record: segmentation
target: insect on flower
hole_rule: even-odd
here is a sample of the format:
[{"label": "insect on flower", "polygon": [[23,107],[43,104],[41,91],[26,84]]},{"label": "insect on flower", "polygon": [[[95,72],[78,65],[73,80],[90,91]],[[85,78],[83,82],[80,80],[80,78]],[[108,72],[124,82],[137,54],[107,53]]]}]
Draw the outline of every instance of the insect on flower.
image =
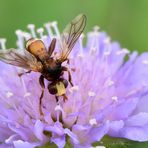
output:
[{"label": "insect on flower", "polygon": [[[69,81],[72,87],[73,85],[70,72],[68,68],[64,66],[62,66],[62,63],[66,61],[69,62],[68,57],[78,39],[82,33],[85,27],[86,23],[86,17],[84,14],[80,14],[67,25],[60,38],[60,54],[58,57],[53,53],[56,45],[56,38],[53,38],[49,47],[48,50],[46,48],[42,40],[33,38],[29,39],[26,44],[26,49],[24,50],[10,49],[1,51],[0,54],[0,60],[6,63],[20,67],[24,68],[24,69],[28,70],[27,72],[19,74],[19,76],[20,76],[26,73],[30,73],[32,71],[41,73],[41,75],[39,79],[39,84],[41,85],[42,89],[41,95],[39,99],[39,109],[41,114],[43,114],[42,111],[42,99],[44,95],[44,91],[45,87],[44,80],[45,78],[48,82],[49,80],[48,86],[48,90],[50,94],[55,95],[56,99],[57,103],[58,102],[58,98],[59,96],[63,96],[63,101],[67,100],[66,91],[66,87],[68,86],[68,82]],[[66,70],[68,72],[68,81],[63,78],[63,75]]]}]

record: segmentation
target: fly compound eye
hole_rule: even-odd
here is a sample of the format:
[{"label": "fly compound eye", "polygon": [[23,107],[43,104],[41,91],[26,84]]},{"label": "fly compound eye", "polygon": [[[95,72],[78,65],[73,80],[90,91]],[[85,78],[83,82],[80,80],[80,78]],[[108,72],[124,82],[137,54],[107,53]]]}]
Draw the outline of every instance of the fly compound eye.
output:
[{"label": "fly compound eye", "polygon": [[26,49],[31,53],[35,55],[42,54],[40,53],[45,52],[45,46],[43,42],[44,41],[42,41],[38,39],[31,39],[27,41],[26,45]]},{"label": "fly compound eye", "polygon": [[50,94],[55,95],[57,93],[57,89],[55,84],[52,83],[48,85],[48,89]]}]

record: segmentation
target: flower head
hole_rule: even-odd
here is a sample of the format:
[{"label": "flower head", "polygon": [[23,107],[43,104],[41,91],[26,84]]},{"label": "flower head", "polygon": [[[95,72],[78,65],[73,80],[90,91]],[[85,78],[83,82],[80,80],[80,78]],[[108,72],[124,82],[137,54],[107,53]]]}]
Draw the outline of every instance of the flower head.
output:
[{"label": "flower head", "polygon": [[[147,107],[148,99],[148,53],[144,53],[138,56],[137,52],[130,53],[129,50],[121,48],[117,42],[112,42],[105,32],[100,32],[98,27],[94,27],[94,30],[86,34],[87,42],[86,46],[83,46],[83,34],[79,39],[70,55],[70,63],[69,67],[75,69],[75,71],[71,72],[74,85],[73,87],[69,86],[66,90],[66,94],[69,99],[65,102],[63,102],[62,97],[57,105],[57,103],[54,96],[48,93],[46,88],[42,105],[43,115],[40,114],[39,107],[39,98],[41,93],[41,89],[38,80],[40,73],[32,72],[21,77],[17,76],[19,72],[23,71],[22,69],[0,62],[1,69],[0,78],[0,137],[0,141],[8,146],[21,147],[32,147],[44,145],[46,142],[54,143],[60,148],[64,147],[67,140],[76,148],[83,147],[91,147],[92,143],[99,141],[106,135],[117,137],[121,137],[137,141],[148,141],[148,111]],[[30,33],[19,30],[16,31],[17,37],[17,47],[21,49],[25,49],[25,41],[31,37],[35,37],[39,36],[44,42],[47,47],[49,46],[52,38],[55,37],[58,41],[60,34],[57,26],[57,22],[52,22],[44,25],[48,33],[47,35],[44,35],[44,29],[40,28],[35,33],[35,26],[31,24],[27,26],[30,30]],[[5,49],[5,40],[1,39],[0,42],[1,48]],[[58,47],[59,43],[57,43],[56,49],[58,52]],[[67,78],[66,73],[63,77]],[[128,60],[124,59],[128,56]]]}]

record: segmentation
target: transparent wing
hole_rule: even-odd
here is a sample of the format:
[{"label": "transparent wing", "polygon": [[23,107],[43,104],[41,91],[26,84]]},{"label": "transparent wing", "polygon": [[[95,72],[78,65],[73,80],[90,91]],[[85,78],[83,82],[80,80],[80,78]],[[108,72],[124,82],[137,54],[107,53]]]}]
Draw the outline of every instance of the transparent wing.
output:
[{"label": "transparent wing", "polygon": [[79,15],[68,24],[64,30],[61,36],[61,41],[62,39],[61,48],[62,52],[61,56],[59,60],[62,62],[66,60],[67,60],[67,58],[75,44],[78,39],[84,30],[84,29],[86,25],[86,16],[83,14],[81,14]]},{"label": "transparent wing", "polygon": [[42,70],[42,66],[41,62],[38,61],[32,54],[25,50],[9,49],[7,50],[1,50],[0,53],[0,61],[2,61],[8,64],[10,64],[16,66],[21,67],[28,70],[36,71],[40,71]]}]

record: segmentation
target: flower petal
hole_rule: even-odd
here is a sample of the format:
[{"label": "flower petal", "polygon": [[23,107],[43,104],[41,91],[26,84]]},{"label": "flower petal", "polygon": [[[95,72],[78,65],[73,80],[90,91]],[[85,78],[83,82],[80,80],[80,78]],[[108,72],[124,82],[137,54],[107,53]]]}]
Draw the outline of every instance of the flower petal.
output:
[{"label": "flower petal", "polygon": [[134,115],[128,118],[125,122],[125,126],[143,126],[148,124],[148,113],[142,112],[136,115]]},{"label": "flower petal", "polygon": [[33,143],[25,142],[21,140],[18,140],[13,142],[15,148],[33,148],[39,145],[37,143]]},{"label": "flower petal", "polygon": [[94,125],[94,127],[90,126],[74,125],[72,129],[73,133],[74,133],[78,136],[79,140],[79,143],[81,143],[77,145],[85,146],[89,145],[91,143],[98,141],[107,133],[109,128],[108,123],[104,123],[106,124],[103,124],[100,126],[95,127]]},{"label": "flower petal", "polygon": [[66,142],[65,139],[65,135],[61,136],[59,136],[55,137],[57,136],[52,137],[50,141],[55,143],[58,147],[59,148],[64,148]]},{"label": "flower petal", "polygon": [[80,143],[79,142],[78,137],[72,132],[68,129],[66,129],[68,128],[64,129],[65,134],[66,134],[71,138],[73,143],[76,144]]},{"label": "flower petal", "polygon": [[120,137],[125,138],[136,141],[145,142],[143,141],[148,141],[148,126],[142,127],[137,127],[139,126],[136,127],[132,126],[130,127],[126,127],[121,130],[119,134]]},{"label": "flower petal", "polygon": [[118,137],[119,135],[119,131],[123,128],[124,124],[125,123],[121,120],[119,121],[111,121],[109,124],[109,130],[107,134],[114,137]]},{"label": "flower petal", "polygon": [[129,99],[128,99],[124,101],[122,101],[124,102],[120,104],[113,108],[113,110],[112,110],[110,115],[109,120],[119,120],[127,118],[134,110],[136,107],[139,100],[139,98],[131,98]]},{"label": "flower petal", "polygon": [[34,127],[34,132],[36,136],[39,140],[44,141],[45,137],[46,138],[44,134],[43,135],[44,126],[46,125],[42,124],[44,123],[39,120],[37,120]]},{"label": "flower petal", "polygon": [[147,94],[145,95],[144,96],[140,98],[139,103],[138,103],[136,108],[135,113],[146,112],[148,112],[148,95]]}]

